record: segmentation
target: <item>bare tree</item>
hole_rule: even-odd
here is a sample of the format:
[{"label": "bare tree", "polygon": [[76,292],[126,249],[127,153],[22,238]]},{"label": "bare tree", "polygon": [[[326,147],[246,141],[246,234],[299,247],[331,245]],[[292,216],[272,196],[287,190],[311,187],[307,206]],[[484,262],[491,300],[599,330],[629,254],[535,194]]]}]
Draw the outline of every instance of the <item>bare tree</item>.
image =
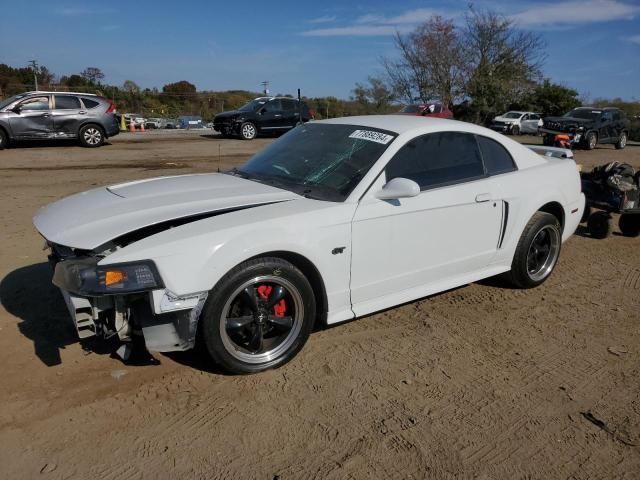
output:
[{"label": "bare tree", "polygon": [[437,98],[444,103],[449,104],[462,94],[463,80],[462,50],[459,36],[453,21],[439,16],[434,16],[410,33],[406,35],[396,34],[395,40],[396,46],[400,54],[400,60],[383,59],[382,63],[392,89],[397,97],[409,102],[420,100],[424,102]]},{"label": "bare tree", "polygon": [[466,80],[465,93],[472,101],[477,122],[483,121],[487,115],[506,109],[511,105],[519,102],[533,91],[541,79],[541,66],[544,59],[544,43],[538,34],[517,30],[512,21],[501,15],[491,11],[481,12],[471,8],[466,18],[466,26],[462,40]]},{"label": "bare tree", "polygon": [[89,83],[93,84],[97,83],[105,77],[104,73],[99,68],[95,67],[89,67],[79,74]]}]

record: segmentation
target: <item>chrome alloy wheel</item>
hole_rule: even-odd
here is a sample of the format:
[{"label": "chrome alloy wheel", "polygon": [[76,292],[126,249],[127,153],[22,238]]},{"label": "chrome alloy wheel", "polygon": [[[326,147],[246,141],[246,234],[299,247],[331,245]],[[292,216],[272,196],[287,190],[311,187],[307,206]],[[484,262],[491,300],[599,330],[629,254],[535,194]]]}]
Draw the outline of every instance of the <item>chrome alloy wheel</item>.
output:
[{"label": "chrome alloy wheel", "polygon": [[553,269],[558,258],[560,249],[560,233],[558,227],[551,225],[546,225],[537,232],[529,248],[527,256],[527,272],[532,281],[537,282],[547,277]]},{"label": "chrome alloy wheel", "polygon": [[83,137],[86,143],[94,146],[99,144],[102,140],[102,133],[98,128],[94,127],[90,127],[85,130],[83,134]]},{"label": "chrome alloy wheel", "polygon": [[244,138],[251,139],[255,137],[256,135],[256,129],[253,124],[249,123],[248,123],[242,126],[242,134]]},{"label": "chrome alloy wheel", "polygon": [[301,329],[304,317],[304,306],[300,292],[291,282],[278,276],[266,275],[253,278],[240,285],[230,296],[224,305],[219,323],[221,341],[228,353],[240,361],[255,364],[268,362],[277,358],[289,349],[296,340]]}]

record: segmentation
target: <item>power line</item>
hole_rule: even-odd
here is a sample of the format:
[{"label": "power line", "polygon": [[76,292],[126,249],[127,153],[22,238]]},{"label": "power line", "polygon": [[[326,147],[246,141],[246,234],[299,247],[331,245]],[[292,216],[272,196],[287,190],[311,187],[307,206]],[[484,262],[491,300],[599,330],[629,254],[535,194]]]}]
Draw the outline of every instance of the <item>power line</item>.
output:
[{"label": "power line", "polygon": [[38,65],[36,60],[31,60],[27,63],[32,67],[34,77],[35,91],[39,91],[38,90],[37,73]]}]

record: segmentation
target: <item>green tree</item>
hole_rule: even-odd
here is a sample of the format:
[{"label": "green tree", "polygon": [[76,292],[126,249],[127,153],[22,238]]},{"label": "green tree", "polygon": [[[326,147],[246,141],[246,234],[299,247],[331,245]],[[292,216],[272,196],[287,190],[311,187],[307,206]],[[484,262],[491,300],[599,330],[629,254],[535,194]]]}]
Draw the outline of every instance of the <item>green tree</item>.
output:
[{"label": "green tree", "polygon": [[577,91],[559,84],[553,83],[547,78],[544,82],[536,87],[527,100],[530,109],[551,116],[556,116],[564,114],[572,109],[581,105]]}]

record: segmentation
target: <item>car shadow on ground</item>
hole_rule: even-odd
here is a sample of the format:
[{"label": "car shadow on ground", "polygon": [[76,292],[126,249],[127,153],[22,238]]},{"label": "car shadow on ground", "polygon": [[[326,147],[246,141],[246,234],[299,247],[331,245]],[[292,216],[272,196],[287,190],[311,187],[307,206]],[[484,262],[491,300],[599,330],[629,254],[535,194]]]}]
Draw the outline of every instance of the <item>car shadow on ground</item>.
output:
[{"label": "car shadow on ground", "polygon": [[[77,140],[65,139],[67,140],[44,140],[22,141],[13,140],[7,147],[9,149],[19,149],[42,148],[59,147],[83,148]],[[109,146],[112,144],[106,140],[102,146]]]},{"label": "car shadow on ground", "polygon": [[[79,340],[63,298],[59,291],[51,282],[52,272],[48,262],[43,262],[19,268],[8,274],[0,281],[0,302],[7,312],[19,319],[18,328],[22,334],[33,342],[35,355],[47,366],[55,366],[62,363],[60,352],[69,345],[80,343],[83,351],[101,355],[109,355],[114,358],[121,360],[115,353],[120,344],[116,338],[107,341],[93,337],[85,340]],[[160,363],[143,347],[137,345],[130,358],[124,364],[132,366],[152,365]]]},{"label": "car shadow on ground", "polygon": [[35,354],[46,366],[55,366],[61,363],[60,351],[68,345],[78,342],[75,330],[69,318],[63,298],[59,292],[51,283],[51,268],[48,263],[44,262],[19,268],[8,274],[0,281],[0,301],[5,309],[20,320],[18,328],[21,333],[33,342]]}]

